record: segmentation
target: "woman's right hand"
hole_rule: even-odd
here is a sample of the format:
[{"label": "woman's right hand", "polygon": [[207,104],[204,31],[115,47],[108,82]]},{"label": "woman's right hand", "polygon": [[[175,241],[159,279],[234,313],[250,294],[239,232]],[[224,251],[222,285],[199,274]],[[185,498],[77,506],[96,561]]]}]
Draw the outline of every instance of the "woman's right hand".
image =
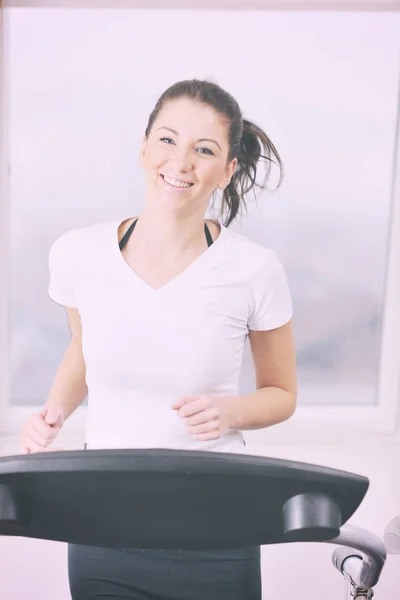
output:
[{"label": "woman's right hand", "polygon": [[59,451],[64,448],[54,447],[50,448],[48,447],[54,440],[58,434],[64,422],[64,413],[61,406],[53,406],[45,407],[39,412],[35,413],[26,421],[22,427],[20,435],[21,445],[21,454],[26,454],[42,452]]}]

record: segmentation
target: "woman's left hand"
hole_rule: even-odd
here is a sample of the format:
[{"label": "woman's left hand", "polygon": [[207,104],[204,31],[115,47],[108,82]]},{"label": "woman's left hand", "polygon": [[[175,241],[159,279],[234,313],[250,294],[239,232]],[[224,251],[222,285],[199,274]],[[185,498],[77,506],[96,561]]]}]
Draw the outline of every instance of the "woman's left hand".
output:
[{"label": "woman's left hand", "polygon": [[196,396],[184,397],[172,404],[171,408],[177,411],[177,416],[184,419],[188,432],[195,440],[202,441],[213,440],[217,439],[227,431],[232,428],[232,409],[233,397],[228,396],[222,397],[202,395]]}]

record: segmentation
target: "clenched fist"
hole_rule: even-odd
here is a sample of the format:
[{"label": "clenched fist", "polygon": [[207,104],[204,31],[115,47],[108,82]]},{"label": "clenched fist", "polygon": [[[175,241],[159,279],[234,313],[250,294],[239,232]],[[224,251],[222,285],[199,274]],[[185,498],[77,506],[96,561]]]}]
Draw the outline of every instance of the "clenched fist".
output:
[{"label": "clenched fist", "polygon": [[20,437],[21,443],[21,454],[28,454],[32,453],[56,451],[63,450],[63,448],[55,447],[50,448],[48,447],[54,440],[58,434],[64,422],[64,413],[61,406],[53,406],[49,407],[45,407],[39,412],[33,414],[24,424],[21,429]]},{"label": "clenched fist", "polygon": [[199,396],[183,397],[170,406],[172,409],[177,411],[178,417],[183,418],[188,432],[195,440],[202,441],[214,440],[219,438],[228,430],[232,427],[233,397],[226,396],[220,397],[204,395]]}]

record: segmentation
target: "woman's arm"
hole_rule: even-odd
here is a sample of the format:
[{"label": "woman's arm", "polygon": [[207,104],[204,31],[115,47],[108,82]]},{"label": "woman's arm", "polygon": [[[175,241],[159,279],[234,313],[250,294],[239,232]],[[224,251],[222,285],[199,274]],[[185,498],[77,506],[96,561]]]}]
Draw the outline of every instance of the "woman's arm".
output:
[{"label": "woman's arm", "polygon": [[49,394],[49,395],[44,407],[49,408],[55,405],[62,407],[65,419],[69,417],[74,411],[84,400],[88,391],[85,379],[86,373],[86,367],[82,351],[82,329],[80,316],[78,310],[74,308],[67,307],[67,313],[72,336],[68,347],[63,357],[58,369]]},{"label": "woman's arm", "polygon": [[296,408],[297,392],[297,382],[295,350],[293,337],[292,322],[290,321],[281,327],[267,331],[249,331],[249,338],[255,370],[257,390],[253,393],[235,396],[227,406],[230,413],[229,420],[232,429],[245,430],[261,429],[287,420],[292,416]]},{"label": "woman's arm", "polygon": [[171,405],[180,418],[184,418],[189,433],[197,440],[205,441],[219,438],[227,429],[242,430],[262,429],[289,419],[295,411],[297,395],[297,383],[295,354],[291,321],[285,325],[269,331],[250,331],[249,335],[256,375],[257,391],[251,394],[227,396],[211,396],[205,395],[185,397],[179,399]]}]

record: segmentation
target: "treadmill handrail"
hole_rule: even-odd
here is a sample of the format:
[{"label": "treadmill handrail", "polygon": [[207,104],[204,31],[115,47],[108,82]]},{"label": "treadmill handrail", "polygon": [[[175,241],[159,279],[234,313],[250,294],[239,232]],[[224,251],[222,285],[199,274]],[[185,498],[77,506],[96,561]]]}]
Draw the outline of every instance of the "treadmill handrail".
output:
[{"label": "treadmill handrail", "polygon": [[[348,574],[354,584],[365,589],[369,589],[376,585],[386,560],[387,554],[386,549],[381,539],[376,535],[371,532],[360,527],[350,524],[346,524],[341,527],[339,536],[333,539],[327,540],[327,543],[336,544],[347,547],[348,551],[347,557],[341,550],[333,553],[332,560],[335,567],[342,573]],[[346,559],[360,555],[362,562],[357,560],[353,561]]]}]

